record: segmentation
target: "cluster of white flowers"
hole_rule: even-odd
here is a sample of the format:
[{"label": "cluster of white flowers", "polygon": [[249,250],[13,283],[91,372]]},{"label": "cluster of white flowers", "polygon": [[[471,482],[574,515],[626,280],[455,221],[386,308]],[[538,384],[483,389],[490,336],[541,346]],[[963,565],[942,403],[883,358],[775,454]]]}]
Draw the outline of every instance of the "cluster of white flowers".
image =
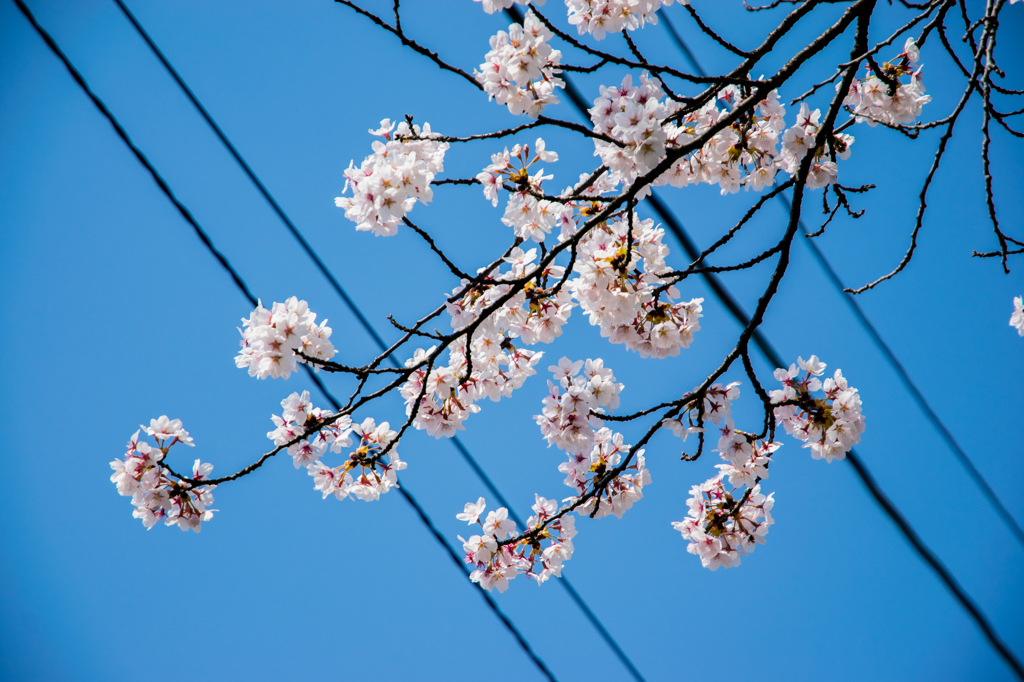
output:
[{"label": "cluster of white flowers", "polygon": [[[643,27],[646,23],[657,24],[658,20],[656,13],[662,6],[671,6],[675,0],[566,0],[569,24],[576,25],[579,34],[590,33],[596,40],[601,40],[609,33],[616,33],[626,29],[633,31]],[[691,0],[677,0],[682,5],[688,5]]]},{"label": "cluster of white flowers", "polygon": [[681,348],[688,348],[700,326],[703,299],[696,298],[686,302],[673,302],[678,296],[676,288],[669,286],[657,297],[656,292],[665,282],[660,275],[669,271],[665,261],[670,249],[662,242],[664,230],[655,227],[652,220],[639,221],[633,228],[631,246],[627,219],[599,224],[580,241],[576,268],[579,276],[568,283],[582,310],[588,315],[591,324],[600,327],[602,335],[615,344],[621,343],[645,357],[661,358],[678,355]]},{"label": "cluster of white flowers", "polygon": [[[865,427],[864,418],[861,412],[861,400],[857,389],[849,387],[840,369],[833,376],[822,381],[817,378],[822,375],[827,366],[813,354],[808,361],[798,358],[798,365],[806,374],[801,378],[795,364],[788,369],[776,369],[773,376],[783,384],[783,389],[770,391],[772,403],[785,403],[774,408],[774,416],[789,434],[802,441],[811,449],[813,459],[842,460],[850,449],[859,442]],[[811,393],[821,390],[824,394],[824,398],[814,398]]]},{"label": "cluster of white flowers", "polygon": [[133,517],[140,519],[146,528],[151,529],[161,518],[167,526],[176,525],[184,531],[193,530],[200,533],[202,523],[211,519],[215,510],[208,508],[213,501],[213,485],[191,487],[209,476],[213,468],[211,464],[195,459],[191,479],[175,480],[168,469],[161,464],[173,445],[180,444],[194,446],[192,439],[183,428],[180,420],[169,420],[165,415],[151,420],[150,427],[140,426],[157,442],[155,447],[139,439],[140,431],[136,431],[130,440],[124,460],[117,459],[109,463],[114,472],[110,478],[122,496],[131,496],[134,508]]},{"label": "cluster of white flowers", "polygon": [[[603,87],[590,112],[595,131],[613,137],[620,145],[595,139],[595,155],[599,156],[614,180],[628,184],[655,167],[666,157],[667,151],[689,144],[703,135],[742,101],[742,94],[736,86],[723,87],[715,99],[677,121],[673,116],[680,108],[679,104],[666,98],[659,80],[643,72],[639,86],[634,86],[628,74],[619,87]],[[653,181],[654,186],[667,185],[678,187],[704,183],[719,186],[722,194],[738,192],[741,187],[758,191],[774,185],[777,171],[796,174],[800,162],[812,147],[819,129],[820,110],[810,111],[804,103],[796,124],[786,131],[785,106],[779,101],[777,91],[773,90],[755,108],[752,114],[719,131],[698,149],[675,162],[669,170]],[[808,183],[811,188],[819,188],[836,180],[836,167],[824,145],[814,149],[815,157]],[[854,137],[838,133],[830,142],[839,158],[848,158]],[[722,101],[727,108],[719,108]]]},{"label": "cluster of white flowers", "polygon": [[567,502],[574,503],[589,490],[597,491],[595,495],[576,507],[575,512],[581,515],[601,518],[610,514],[619,518],[643,497],[643,488],[651,483],[651,476],[645,465],[644,449],[635,452],[633,462],[622,471],[608,480],[607,475],[620,466],[623,455],[628,455],[631,445],[623,443],[623,435],[602,427],[594,436],[594,444],[589,456],[569,453],[568,461],[559,465],[559,471],[566,474],[565,484],[575,489],[579,496],[566,498]]},{"label": "cluster of white flowers", "polygon": [[349,454],[349,458],[343,465],[331,468],[317,460],[307,466],[308,474],[314,478],[314,489],[322,492],[324,499],[333,494],[339,501],[350,496],[366,501],[376,501],[382,495],[397,487],[397,472],[406,468],[407,464],[400,460],[395,441],[399,433],[390,429],[387,421],[377,426],[373,418],[367,418],[361,423],[351,425],[351,432],[361,439],[357,449]]},{"label": "cluster of white flowers", "polygon": [[566,475],[565,484],[574,489],[579,497],[567,498],[566,502],[574,502],[590,490],[598,493],[576,508],[577,513],[600,518],[612,513],[619,518],[642,496],[642,488],[652,480],[645,464],[643,449],[638,451],[632,464],[612,478],[606,477],[621,464],[623,454],[628,454],[631,446],[623,443],[623,435],[604,427],[599,415],[618,406],[623,385],[616,382],[611,369],[605,367],[601,358],[574,361],[564,357],[557,364],[549,367],[556,381],[548,381],[549,395],[543,399],[542,414],[534,416],[546,441],[567,453],[569,459],[558,467]]},{"label": "cluster of white flowers", "polygon": [[[715,425],[725,424],[726,429],[731,430],[733,426],[731,415],[731,402],[740,396],[739,382],[733,382],[725,386],[719,383],[714,384],[705,391],[702,402],[702,410],[691,406],[685,413],[686,421],[681,417],[666,418],[662,422],[662,427],[672,430],[675,436],[679,437],[685,442],[690,435],[702,433],[706,430],[702,424],[707,421],[711,421]],[[697,424],[693,423],[697,416]]]},{"label": "cluster of white flowers", "polygon": [[720,471],[719,475],[723,479],[727,479],[733,488],[745,487],[752,488],[761,480],[769,477],[768,468],[771,456],[781,445],[780,443],[758,440],[749,434],[735,430],[730,418],[721,430],[717,448],[715,450],[726,463],[715,465]]},{"label": "cluster of white flowers", "polygon": [[1020,336],[1024,336],[1024,297],[1015,297],[1013,302],[1014,304],[1014,311],[1011,315],[1009,325],[1015,328]]},{"label": "cluster of white flowers", "polygon": [[530,175],[529,167],[538,161],[554,162],[558,160],[557,153],[547,150],[543,138],[537,138],[532,158],[529,145],[515,145],[510,153],[507,146],[502,153],[492,155],[492,163],[475,177],[483,184],[483,195],[491,201],[493,206],[498,206],[498,193],[508,182],[514,189],[507,204],[502,222],[513,229],[516,236],[542,244],[553,227],[560,226],[564,232],[566,224],[573,225],[574,209],[569,202],[557,202],[542,198],[543,192],[542,186],[543,180],[552,178],[543,174],[543,169],[538,169],[534,175]]},{"label": "cluster of white flowers", "polygon": [[[766,497],[761,492],[759,482],[767,478],[771,455],[781,446],[735,429],[731,413],[732,401],[739,397],[739,382],[734,382],[724,386],[716,383],[705,392],[701,406],[688,408],[686,422],[679,418],[666,419],[661,423],[685,441],[688,435],[703,432],[704,419],[720,426],[720,435],[716,450],[725,463],[716,465],[720,472],[714,477],[690,489],[689,518],[672,524],[689,542],[687,551],[700,557],[703,566],[712,570],[740,565],[740,555],[749,554],[757,544],[762,544],[772,522],[770,514],[774,493]],[[692,420],[696,411],[699,418],[696,426]]]},{"label": "cluster of white flowers", "polygon": [[513,115],[526,114],[532,118],[537,118],[545,107],[559,102],[553,91],[557,88],[564,88],[564,82],[558,77],[561,52],[551,48],[548,42],[553,36],[550,30],[540,21],[532,11],[527,11],[523,25],[514,23],[509,26],[508,32],[500,31],[490,39],[491,50],[485,55],[486,61],[473,74],[490,98],[507,107]]},{"label": "cluster of white flowers", "polygon": [[899,81],[905,75],[910,75],[910,81],[899,85],[895,92],[889,94],[889,87],[868,63],[869,75],[863,79],[854,81],[844,102],[853,112],[859,121],[865,121],[874,127],[878,122],[889,125],[899,125],[912,124],[920,114],[924,105],[931,101],[931,97],[925,94],[921,66],[914,70],[919,58],[919,50],[913,38],[907,38],[903,52],[896,59],[880,66],[886,76],[891,80]]},{"label": "cluster of white flowers", "polygon": [[432,132],[428,122],[421,127],[404,121],[396,125],[389,119],[383,119],[379,129],[368,132],[384,138],[386,142],[374,141],[372,145],[374,153],[366,157],[359,168],[354,168],[354,161],[345,172],[346,180],[343,193],[352,188],[352,197],[336,197],[335,204],[344,209],[346,217],[356,223],[356,230],[369,231],[378,236],[392,236],[397,233],[399,223],[418,201],[428,203],[432,198],[431,183],[437,173],[443,171],[444,156],[450,144],[432,139],[440,136]]},{"label": "cluster of white flowers", "polygon": [[543,6],[546,0],[473,0],[476,2],[481,2],[483,10],[488,14],[492,14],[509,8],[516,4],[524,5],[531,4],[538,6]]},{"label": "cluster of white flowers", "polygon": [[473,332],[474,349],[481,343],[486,344],[485,352],[495,354],[512,339],[520,339],[523,344],[549,343],[560,335],[574,305],[566,287],[558,288],[556,284],[564,275],[564,267],[551,265],[541,270],[534,264],[537,254],[536,249],[524,251],[516,246],[504,260],[511,265],[509,269],[482,283],[474,283],[464,280],[455,289],[447,307],[453,329],[461,329],[476,321],[485,309],[492,305],[511,290],[511,285],[501,283],[530,276],[531,280],[497,310],[480,323]]},{"label": "cluster of white flowers", "polygon": [[727,491],[723,473],[701,484],[692,487],[688,501],[689,515],[686,519],[672,524],[689,543],[687,550],[700,558],[703,566],[713,571],[721,567],[729,568],[739,566],[742,555],[749,554],[759,544],[763,544],[770,525],[774,523],[770,513],[774,503],[773,493],[767,496],[762,494],[758,483],[741,493],[735,489]]},{"label": "cluster of white flowers", "polygon": [[[839,170],[824,145],[815,147],[815,141],[821,126],[819,109],[810,110],[806,103],[802,103],[796,124],[785,132],[783,139],[784,149],[777,164],[792,175],[797,173],[799,164],[809,152],[813,152],[814,156],[807,177],[807,187],[811,189],[821,188],[836,182]],[[833,135],[832,143],[839,159],[847,159],[850,154],[850,147],[855,140],[852,136],[844,134]]]},{"label": "cluster of white flowers", "polygon": [[610,136],[620,144],[595,139],[595,153],[609,169],[611,177],[628,185],[640,175],[647,173],[665,158],[668,129],[662,122],[680,107],[672,100],[662,101],[665,96],[659,80],[642,72],[639,86],[633,86],[632,76],[627,74],[619,87],[600,86],[600,96],[589,111],[595,132]]},{"label": "cluster of white flowers", "polygon": [[484,498],[480,497],[476,503],[466,503],[464,512],[457,515],[457,519],[481,526],[482,534],[472,536],[467,540],[459,536],[465,552],[465,562],[476,567],[470,575],[471,580],[489,591],[495,588],[501,593],[507,589],[509,580],[522,573],[542,584],[551,576],[560,577],[563,563],[571,558],[574,549],[572,539],[576,534],[573,517],[564,515],[552,521],[544,528],[539,527],[554,517],[558,510],[557,502],[538,496],[532,508],[534,515],[527,520],[528,528],[520,540],[514,543],[502,542],[511,534],[515,534],[515,525],[508,517],[508,510],[503,507],[489,513],[483,523],[479,520],[485,508]]},{"label": "cluster of white flowers", "polygon": [[[298,363],[307,362],[296,351],[319,360],[329,361],[337,352],[329,339],[332,332],[325,319],[320,325],[315,324],[316,313],[311,312],[306,301],[293,296],[284,303],[275,302],[269,310],[263,307],[261,301],[248,319],[243,318],[241,349],[235,359],[236,367],[248,369],[250,375],[262,379],[269,377],[287,379],[298,367]],[[314,364],[314,370],[318,370],[318,366]]]},{"label": "cluster of white flowers", "polygon": [[[277,446],[284,446],[288,443],[287,451],[292,456],[295,469],[306,467],[317,460],[330,448],[332,452],[340,453],[343,448],[351,445],[352,420],[346,415],[336,419],[325,425],[322,423],[335,417],[333,412],[312,406],[309,391],[303,391],[301,395],[295,391],[280,403],[284,411],[281,416],[271,415],[272,420],[276,428],[266,435]],[[308,430],[317,429],[311,441],[307,438],[301,438]]]},{"label": "cluster of white flowers", "polygon": [[618,407],[623,384],[616,382],[612,369],[604,367],[602,358],[572,361],[564,356],[558,363],[547,368],[553,373],[555,381],[548,380],[549,394],[543,400],[542,414],[534,416],[549,447],[553,445],[573,455],[588,456],[594,448],[597,430],[604,424],[598,415]]},{"label": "cluster of white flowers", "polygon": [[[522,386],[526,379],[536,373],[534,367],[544,354],[497,341],[506,338],[499,334],[496,338],[482,334],[474,334],[471,353],[473,364],[471,375],[466,377],[467,366],[464,336],[457,339],[450,349],[448,365],[431,369],[428,377],[427,369],[422,367],[414,371],[399,390],[406,402],[406,414],[410,416],[418,399],[420,404],[412,425],[437,438],[454,436],[456,431],[464,429],[462,422],[472,413],[478,412],[480,408],[474,403],[486,397],[496,402],[503,397],[509,397],[514,390]],[[426,350],[418,349],[413,358],[406,362],[406,367],[415,367],[435,351],[432,347]],[[424,392],[424,380],[427,385]]]}]

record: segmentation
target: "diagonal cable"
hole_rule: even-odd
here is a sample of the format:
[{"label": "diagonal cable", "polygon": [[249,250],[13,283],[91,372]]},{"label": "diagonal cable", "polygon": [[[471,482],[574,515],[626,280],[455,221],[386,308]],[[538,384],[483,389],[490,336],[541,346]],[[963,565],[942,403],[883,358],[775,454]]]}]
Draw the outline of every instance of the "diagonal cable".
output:
[{"label": "diagonal cable", "polygon": [[[813,239],[805,239],[805,243],[829,280],[841,294],[854,316],[895,373],[916,403],[995,510],[1019,542],[1024,546],[1024,531],[944,423],[932,408],[903,365],[861,308],[854,295],[848,292],[830,263]],[[691,64],[698,76],[708,76],[664,11],[662,19],[673,41]],[[783,192],[776,196],[789,213],[792,207],[790,200]],[[799,225],[802,232],[807,236],[810,232],[801,218]]]},{"label": "diagonal cable", "polygon": [[[388,346],[343,287],[284,211],[223,131],[124,3],[120,0],[114,0],[123,13],[235,160],[300,245],[382,352],[387,352]],[[643,677],[618,643],[563,573],[559,583],[624,666],[635,680],[643,682]],[[500,505],[508,509],[510,518],[520,527],[527,528],[525,524],[459,438],[455,435],[450,440],[463,459]],[[390,355],[388,359],[394,367],[400,367],[399,361]],[[323,392],[325,390],[317,377],[312,374]]]},{"label": "diagonal cable", "polygon": [[[215,247],[207,234],[184,205],[177,199],[167,184],[143,153],[131,140],[124,129],[105,105],[91,90],[84,79],[53,39],[40,25],[22,0],[13,0],[50,49],[62,62],[76,82],[110,123],[141,164],[145,167],[159,187],[189,224],[208,250],[214,255],[218,262],[231,276],[235,284],[252,305],[256,306],[257,301],[240,275],[223,255]],[[490,608],[514,637],[517,642],[534,664],[547,679],[555,681],[553,674],[531,648],[522,634],[496,604],[490,594],[477,584],[471,582]],[[466,567],[457,553],[452,549],[421,506],[405,487],[399,487],[400,494],[412,507],[432,535],[445,549],[449,556],[468,578]],[[327,390],[321,381],[308,366],[304,366],[314,382],[336,409],[340,409],[340,404]]]},{"label": "diagonal cable", "polygon": [[[912,548],[938,576],[951,594],[967,612],[1002,659],[1010,666],[1020,679],[1024,680],[1024,667],[995,631],[985,615],[966,592],[950,571],[939,559],[883,491],[858,454],[852,450],[847,454],[847,459],[875,502],[897,527]],[[699,258],[701,252],[685,230],[682,224],[653,189],[648,199],[654,210],[678,240],[692,260]],[[750,319],[715,274],[705,272],[700,275],[718,299],[743,328],[749,327]],[[785,366],[780,356],[759,329],[755,329],[751,338],[768,361],[776,367]],[[562,74],[567,95],[584,119],[589,120],[588,107],[584,98],[567,74]],[[523,24],[523,14],[516,5],[504,11],[517,23]],[[660,12],[660,19],[670,26],[665,12]],[[689,55],[688,48],[682,48]]]}]

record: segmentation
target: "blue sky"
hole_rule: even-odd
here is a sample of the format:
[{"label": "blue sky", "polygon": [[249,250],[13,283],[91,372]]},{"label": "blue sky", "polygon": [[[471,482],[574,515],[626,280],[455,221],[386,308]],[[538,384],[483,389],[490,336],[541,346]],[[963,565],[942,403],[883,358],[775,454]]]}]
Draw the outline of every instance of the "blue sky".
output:
[{"label": "blue sky", "polygon": [[[213,679],[443,679],[493,673],[537,680],[537,672],[397,494],[372,504],[320,500],[306,474],[277,459],[246,480],[217,489],[217,516],[199,536],[160,526],[147,533],[109,482],[109,464],[139,424],[162,414],[182,419],[198,445],[193,453],[226,474],[254,460],[268,445],[269,416],[289,392],[309,387],[305,377],[259,383],[234,367],[238,325],[249,305],[12,3],[0,3],[0,227],[0,290],[12,305],[0,336],[1,474],[7,483],[0,499],[0,678],[15,680],[164,680],[199,671]],[[670,680],[750,673],[769,679],[1005,680],[1012,676],[971,622],[872,502],[847,464],[817,462],[787,438],[765,487],[777,493],[769,541],[733,571],[704,571],[669,524],[684,517],[688,487],[713,475],[713,461],[678,462],[678,442],[665,434],[647,448],[654,483],[624,519],[581,520],[569,577],[648,680]],[[483,95],[411,53],[349,10],[327,2],[136,2],[130,7],[383,336],[393,341],[385,315],[408,321],[436,305],[456,282],[408,230],[386,241],[355,230],[335,204],[349,160],[366,156],[378,120],[411,114],[446,134],[473,134],[517,122]],[[1024,294],[1024,275],[969,256],[995,247],[984,213],[978,149],[980,119],[974,106],[934,187],[918,256],[900,277],[860,301],[939,414],[1019,521],[1024,519],[1020,467],[1024,437],[1024,341],[1007,326],[1013,296]],[[861,390],[868,427],[859,451],[886,491],[971,594],[1018,656],[1024,655],[1024,554],[926,420],[801,245],[763,329],[786,359],[816,353]],[[115,7],[107,0],[67,3],[36,1],[30,7],[264,302],[297,295],[331,323],[340,359],[365,360],[375,348]],[[861,284],[890,269],[903,253],[935,137],[912,143],[893,133],[857,126],[853,157],[839,167],[845,184],[876,183],[861,221],[836,221],[819,243],[846,284]],[[676,396],[699,382],[730,348],[739,329],[701,283],[692,280],[682,294],[706,297],[702,330],[692,348],[670,361],[645,360],[604,343],[578,310],[546,358],[602,356],[624,384],[623,410]],[[471,417],[462,438],[522,515],[537,494],[563,497],[558,452],[546,449],[532,421],[547,387],[538,375],[512,398]],[[625,672],[559,586],[519,580],[497,600],[560,680],[625,679]],[[465,527],[453,517],[485,491],[449,444],[414,432],[403,441],[404,482],[451,541]],[[461,265],[474,267],[508,244],[508,230],[477,188],[446,187],[412,214]],[[489,36],[509,22],[462,2],[412,3],[402,21],[412,35],[466,68],[482,62]],[[706,246],[748,206],[749,194],[723,198],[711,187],[663,193],[697,242]],[[1007,228],[1021,234],[1020,147],[996,136],[997,202]],[[548,166],[560,188],[593,164],[589,146],[569,134],[543,134],[562,160]],[[949,64],[929,45],[921,52],[936,117],[960,95]],[[1024,57],[1010,37],[1024,33],[1024,9],[1004,11],[1002,57],[1009,87],[1019,87]],[[783,210],[775,204],[723,258],[755,253],[782,229]],[[483,143],[449,151],[445,172],[464,177],[479,172],[499,146]],[[730,63],[674,6],[668,11],[709,71]],[[752,37],[759,23],[731,2],[699,9],[716,24]],[[725,281],[750,311],[770,271],[763,267]],[[658,26],[637,37],[654,59],[683,63]],[[745,384],[736,419],[759,420],[757,401]],[[577,80],[588,99],[624,72]],[[405,413],[390,399],[366,414],[395,422]],[[345,378],[325,378],[339,395],[352,387]],[[551,114],[580,120],[567,103]],[[845,45],[817,62],[843,60]]]}]

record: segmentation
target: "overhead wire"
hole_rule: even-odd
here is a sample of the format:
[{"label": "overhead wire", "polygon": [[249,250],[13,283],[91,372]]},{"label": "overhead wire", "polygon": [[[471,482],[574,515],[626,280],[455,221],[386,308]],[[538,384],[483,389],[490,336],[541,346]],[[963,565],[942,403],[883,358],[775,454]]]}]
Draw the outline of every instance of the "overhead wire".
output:
[{"label": "overhead wire", "polygon": [[[234,159],[331,286],[381,351],[386,352],[389,347],[361,310],[269,191],[201,102],[122,0],[113,0],[121,11]],[[643,682],[644,678],[625,652],[563,572],[562,577],[558,582],[634,679]],[[510,504],[473,456],[468,447],[455,435],[449,439],[465,462],[499,504],[508,509],[509,516],[521,529],[526,526]],[[402,365],[392,354],[387,359],[397,369]]]},{"label": "overhead wire", "polygon": [[[1024,665],[1001,639],[985,615],[956,579],[952,573],[926,544],[917,532],[881,488],[858,454],[851,449],[846,458],[875,502],[896,526],[910,546],[938,577],[950,593],[962,606],[1001,658],[1007,663],[1020,679],[1024,681]],[[701,252],[678,219],[654,189],[647,199],[654,211],[674,235],[692,260],[699,259]],[[714,273],[705,272],[700,274],[707,285],[736,321],[744,328],[748,327],[751,319]],[[762,354],[775,367],[787,366],[760,329],[755,329],[751,338]],[[566,94],[584,119],[589,120],[588,104],[567,73],[562,73]],[[519,7],[513,5],[504,12],[517,23],[522,24],[525,17]],[[661,21],[666,21],[665,12],[660,12]],[[683,53],[693,55],[686,47]]]},{"label": "overhead wire", "polygon": [[[142,151],[132,141],[125,130],[99,97],[92,91],[83,77],[49,34],[38,22],[23,0],[12,0],[53,53],[57,56],[80,87],[113,127],[115,131],[197,235],[203,244],[217,260],[219,265],[229,273],[234,283],[254,307],[257,300],[239,273],[214,245],[206,232],[199,224],[189,210],[177,198],[166,182]],[[554,682],[556,678],[544,662],[532,649],[523,635],[497,605],[491,595],[476,583],[470,582],[474,589],[478,592],[533,663],[546,678]],[[397,489],[437,542],[443,546],[449,556],[468,580],[468,570],[459,555],[453,550],[422,507],[404,485]],[[336,410],[340,409],[340,404],[311,370],[304,365],[311,378]]]}]

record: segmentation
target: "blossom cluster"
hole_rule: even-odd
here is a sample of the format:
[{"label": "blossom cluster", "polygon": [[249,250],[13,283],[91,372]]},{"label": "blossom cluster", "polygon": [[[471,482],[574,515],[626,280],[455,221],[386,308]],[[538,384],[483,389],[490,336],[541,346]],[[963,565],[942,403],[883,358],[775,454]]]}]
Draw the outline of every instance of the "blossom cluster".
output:
[{"label": "blossom cluster", "polygon": [[600,94],[589,111],[595,132],[614,138],[615,143],[594,139],[595,153],[608,168],[611,177],[628,185],[639,176],[651,171],[666,156],[666,144],[672,124],[665,126],[662,122],[679,109],[679,105],[671,100],[663,100],[665,94],[658,79],[642,72],[639,86],[634,86],[631,75],[627,73],[620,86],[600,86]]},{"label": "blossom cluster", "polygon": [[[176,525],[184,531],[191,530],[200,533],[202,523],[211,519],[215,510],[209,507],[213,502],[212,492],[216,485],[200,485],[212,473],[213,465],[195,459],[191,478],[178,478],[162,463],[172,447],[177,444],[194,446],[193,440],[183,428],[180,420],[171,420],[165,415],[151,420],[149,427],[141,426],[130,439],[124,460],[117,459],[109,463],[114,472],[110,478],[122,496],[131,496],[134,508],[133,517],[140,519],[146,528],[150,529],[161,519],[167,526]],[[157,442],[155,447],[138,439],[142,429]]]},{"label": "blossom cluster", "polygon": [[688,502],[689,514],[685,520],[671,523],[688,542],[687,551],[699,557],[703,566],[713,571],[721,567],[727,568],[739,566],[742,555],[749,554],[759,544],[763,544],[770,525],[774,523],[770,513],[774,503],[773,493],[767,496],[762,493],[758,483],[741,492],[724,482],[725,474],[724,473],[691,488]]},{"label": "blossom cluster", "polygon": [[1015,328],[1020,336],[1024,336],[1024,297],[1015,297],[1013,302],[1014,304],[1014,311],[1011,315],[1009,325]]},{"label": "blossom cluster", "polygon": [[359,438],[359,444],[344,464],[331,468],[317,460],[307,465],[307,473],[314,478],[314,489],[320,491],[324,499],[333,494],[339,501],[349,496],[366,501],[375,501],[392,489],[398,487],[397,472],[406,468],[407,464],[400,459],[396,449],[398,433],[391,429],[387,421],[377,425],[372,417],[351,426],[351,432]]},{"label": "blossom cluster", "polygon": [[[643,27],[646,23],[657,24],[658,20],[656,13],[662,6],[671,6],[675,0],[566,0],[568,11],[568,22],[576,26],[579,34],[590,33],[596,40],[601,40],[609,33],[616,33],[626,30],[634,31]],[[681,5],[688,5],[691,0],[678,0]]]},{"label": "blossom cluster", "polygon": [[[292,456],[294,468],[307,467],[317,461],[329,449],[335,453],[340,453],[342,449],[351,445],[352,420],[346,415],[336,419],[333,412],[312,406],[309,391],[294,392],[281,402],[283,412],[281,416],[272,415],[271,418],[276,428],[266,435],[278,447],[287,446],[287,452]],[[312,440],[305,436],[314,431]]]},{"label": "blossom cluster", "polygon": [[[733,401],[740,396],[739,382],[732,382],[725,386],[719,383],[714,384],[705,391],[702,400],[702,404],[699,408],[691,407],[686,411],[685,420],[681,417],[671,417],[662,420],[662,427],[672,430],[675,436],[679,437],[685,442],[688,436],[705,432],[703,422],[710,421],[716,425],[724,424],[726,429],[732,430],[731,406]],[[693,423],[696,415],[697,423]]]},{"label": "blossom cluster", "polygon": [[[511,395],[514,390],[522,386],[526,379],[536,373],[534,367],[544,353],[519,348],[498,339],[507,339],[499,333],[496,337],[483,334],[474,334],[470,351],[473,362],[472,372],[467,376],[468,367],[465,336],[460,337],[451,345],[448,365],[431,368],[421,367],[412,372],[409,378],[399,390],[406,403],[406,415],[411,416],[416,411],[412,424],[435,438],[454,436],[456,431],[465,429],[462,423],[471,413],[479,412],[480,407],[474,403],[486,397],[496,402]],[[418,349],[412,358],[406,362],[406,367],[411,368],[421,364],[435,352],[435,346],[428,349]]]},{"label": "blossom cluster", "polygon": [[543,198],[542,181],[553,176],[544,176],[542,168],[531,176],[530,166],[540,161],[554,162],[558,160],[557,153],[547,150],[543,138],[537,138],[532,157],[529,145],[515,145],[511,151],[506,147],[502,153],[492,155],[492,163],[483,169],[475,178],[482,183],[484,196],[492,201],[492,205],[498,206],[498,192],[508,184],[512,191],[501,222],[514,229],[515,236],[541,244],[554,227],[570,224],[575,228],[573,206],[568,202],[558,202]]},{"label": "blossom cluster", "polygon": [[526,114],[532,118],[537,118],[545,107],[559,102],[553,91],[557,88],[564,88],[564,82],[558,77],[561,52],[551,48],[548,42],[553,36],[552,32],[540,21],[532,11],[527,11],[523,25],[514,23],[509,26],[508,32],[500,31],[490,39],[491,50],[485,55],[485,61],[473,75],[490,98],[507,107],[513,115]]},{"label": "blossom cluster", "polygon": [[[919,59],[919,50],[913,38],[907,38],[903,52],[895,59],[880,66],[883,74],[888,80],[899,82],[899,86],[890,94],[890,85],[885,82],[870,64],[866,65],[868,76],[854,81],[844,102],[852,111],[856,118],[873,126],[879,123],[890,126],[912,124],[920,114],[924,105],[931,101],[931,97],[925,94],[921,67],[914,69]],[[900,78],[910,75],[910,82],[903,83]]]},{"label": "blossom cluster", "polygon": [[[850,388],[840,369],[836,371],[833,377],[819,380],[827,366],[813,354],[807,362],[801,358],[788,369],[776,369],[774,375],[784,388],[770,392],[771,401],[775,404],[774,415],[789,434],[802,441],[811,448],[813,459],[842,460],[850,449],[859,442],[865,427],[864,417],[861,412],[861,400],[856,388]],[[811,394],[820,390],[825,396],[817,399]],[[800,377],[797,364],[806,373]]]},{"label": "blossom cluster", "polygon": [[576,534],[573,517],[565,515],[554,518],[558,511],[557,502],[538,496],[532,508],[534,515],[527,520],[527,529],[516,542],[505,542],[508,536],[515,533],[515,523],[508,518],[508,510],[503,507],[489,513],[484,521],[479,520],[485,508],[485,501],[482,497],[475,503],[466,503],[464,512],[457,515],[457,519],[481,526],[481,534],[465,539],[460,536],[465,554],[465,562],[475,567],[469,578],[489,591],[495,588],[501,593],[507,589],[509,580],[520,574],[524,574],[542,584],[551,576],[560,577],[563,563],[571,558],[574,549],[572,539]]},{"label": "blossom cluster", "polygon": [[[235,359],[236,367],[247,368],[250,375],[262,379],[269,377],[287,379],[299,364],[307,361],[296,352],[318,360],[328,361],[337,353],[330,339],[332,332],[325,319],[320,325],[315,324],[316,313],[311,312],[306,301],[293,296],[283,303],[274,302],[270,310],[263,307],[260,301],[247,320],[243,318],[241,349]],[[318,371],[318,366],[314,364],[314,370]]]},{"label": "blossom cluster", "polygon": [[[473,335],[475,348],[478,343],[486,343],[489,353],[496,353],[491,344],[507,345],[511,339],[520,339],[523,344],[549,343],[560,335],[574,305],[566,288],[557,285],[565,273],[561,266],[549,265],[543,269],[533,263],[537,256],[536,248],[525,251],[516,246],[503,260],[510,265],[509,269],[483,281],[471,282],[463,279],[446,305],[453,329],[459,330],[477,322]],[[509,293],[513,288],[507,281],[520,280],[526,277],[531,279],[489,315],[480,320],[484,312]]]},{"label": "blossom cluster", "polygon": [[623,435],[604,427],[599,415],[618,406],[623,385],[615,381],[614,375],[600,358],[574,361],[564,357],[557,364],[549,367],[555,378],[555,382],[549,381],[549,395],[543,399],[542,414],[534,416],[546,441],[567,453],[568,460],[559,466],[559,471],[566,474],[565,484],[574,489],[578,496],[565,500],[574,503],[589,492],[596,493],[574,508],[577,513],[600,518],[612,513],[618,518],[643,496],[642,489],[652,480],[645,466],[644,450],[638,450],[630,464],[619,471],[624,455],[629,456],[631,446],[623,443]]},{"label": "blossom cluster", "polygon": [[[816,144],[818,134],[821,128],[820,109],[810,110],[806,103],[802,103],[796,124],[785,132],[783,139],[784,148],[780,166],[792,175],[796,174],[799,164],[808,153],[813,153],[813,158],[807,177],[807,187],[811,189],[821,188],[836,182],[838,175],[838,168],[825,146]],[[831,136],[831,144],[838,158],[844,160],[850,157],[850,147],[854,141],[853,136],[841,133]]]},{"label": "blossom cluster", "polygon": [[546,0],[473,0],[476,2],[481,2],[483,10],[488,14],[492,14],[509,8],[516,4],[524,5],[531,4],[538,6],[543,6]]},{"label": "blossom cluster", "polygon": [[352,188],[352,197],[336,197],[336,206],[344,209],[346,217],[356,223],[356,230],[369,231],[378,236],[392,236],[397,233],[399,223],[418,201],[425,203],[431,202],[433,192],[430,185],[437,173],[443,171],[443,159],[450,144],[436,140],[440,136],[432,132],[428,122],[421,127],[404,121],[396,124],[389,119],[383,119],[378,130],[369,130],[371,134],[384,138],[385,142],[373,141],[373,154],[366,157],[359,168],[355,168],[353,161],[345,172],[346,180],[343,193]]},{"label": "blossom cluster", "polygon": [[700,326],[703,299],[696,298],[686,302],[674,302],[679,293],[661,277],[669,271],[665,261],[670,249],[663,243],[664,231],[649,220],[635,222],[630,236],[629,220],[618,220],[599,224],[583,237],[579,243],[576,270],[580,275],[568,283],[583,312],[588,315],[591,324],[600,327],[602,335],[615,344],[624,344],[644,357],[661,358],[678,355],[681,348],[688,348]]}]

